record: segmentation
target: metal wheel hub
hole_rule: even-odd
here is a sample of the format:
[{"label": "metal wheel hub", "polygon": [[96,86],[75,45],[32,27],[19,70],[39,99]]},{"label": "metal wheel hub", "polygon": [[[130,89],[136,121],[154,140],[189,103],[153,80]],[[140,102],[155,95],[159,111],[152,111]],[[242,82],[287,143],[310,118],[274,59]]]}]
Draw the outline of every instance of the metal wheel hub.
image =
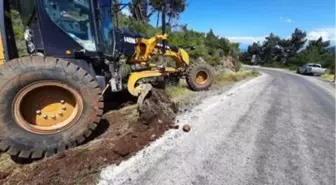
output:
[{"label": "metal wheel hub", "polygon": [[56,133],[70,127],[72,125],[78,120],[83,110],[83,101],[79,93],[69,86],[59,82],[47,81],[43,81],[28,86],[22,89],[16,96],[13,104],[14,116],[18,124],[23,128],[31,132],[39,134],[51,134]]},{"label": "metal wheel hub", "polygon": [[196,83],[201,85],[205,84],[208,80],[208,74],[204,71],[199,71],[196,75]]}]

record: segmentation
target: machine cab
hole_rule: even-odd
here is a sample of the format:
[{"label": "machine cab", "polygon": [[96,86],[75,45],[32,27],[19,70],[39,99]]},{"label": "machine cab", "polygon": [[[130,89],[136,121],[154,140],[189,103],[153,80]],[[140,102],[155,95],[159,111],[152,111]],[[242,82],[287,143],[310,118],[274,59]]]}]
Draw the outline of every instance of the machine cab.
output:
[{"label": "machine cab", "polygon": [[[112,19],[112,4],[111,0],[16,0],[11,4],[5,0],[0,0],[3,8],[7,13],[10,8],[11,12],[15,11],[19,12],[22,22],[25,27],[25,31],[24,38],[27,44],[28,53],[39,52],[45,55],[66,58],[77,58],[79,53],[82,56],[92,55],[91,56],[103,55],[112,57],[114,54],[114,31]],[[12,44],[6,37],[9,37],[6,33],[8,22],[5,15],[0,16],[6,26],[2,26],[1,32],[4,43],[7,47]],[[5,47],[5,52],[9,50]],[[14,57],[6,57],[10,59]]]}]

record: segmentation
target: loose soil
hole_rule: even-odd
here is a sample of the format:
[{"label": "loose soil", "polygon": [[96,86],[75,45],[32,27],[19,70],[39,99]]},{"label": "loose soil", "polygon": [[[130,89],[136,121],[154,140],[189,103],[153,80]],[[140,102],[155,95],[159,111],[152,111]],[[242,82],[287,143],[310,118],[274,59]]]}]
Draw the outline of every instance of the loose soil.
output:
[{"label": "loose soil", "polygon": [[[138,111],[136,105],[128,106],[117,111],[111,111],[106,113],[101,124],[102,129],[97,132],[95,139],[84,145],[46,159],[28,164],[20,164],[12,165],[13,161],[7,160],[4,153],[1,157],[6,158],[2,161],[12,164],[2,170],[0,168],[0,184],[9,185],[14,185],[19,184],[28,185],[32,184],[37,185],[72,185],[76,184],[85,185],[94,184],[98,183],[100,170],[106,166],[112,164],[118,164],[123,160],[128,158],[147,145],[152,141],[158,138],[167,130],[173,127],[175,116],[177,110],[175,104],[170,101],[162,90],[154,89]],[[0,163],[2,162],[0,157]]]}]

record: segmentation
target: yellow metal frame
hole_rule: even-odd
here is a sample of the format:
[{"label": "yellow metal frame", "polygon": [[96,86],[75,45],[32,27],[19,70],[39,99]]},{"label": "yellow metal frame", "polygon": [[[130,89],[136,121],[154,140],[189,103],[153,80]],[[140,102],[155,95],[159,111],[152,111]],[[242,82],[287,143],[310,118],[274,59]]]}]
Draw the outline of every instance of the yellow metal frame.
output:
[{"label": "yellow metal frame", "polygon": [[158,71],[143,71],[141,72],[135,72],[131,74],[128,80],[128,90],[131,95],[135,96],[139,96],[141,92],[137,89],[136,88],[135,86],[138,81],[143,78],[154,77],[162,76],[164,74]]},{"label": "yellow metal frame", "polygon": [[[156,36],[149,39],[138,39],[136,47],[136,51],[134,56],[132,62],[139,63],[148,63],[151,58],[152,55],[162,54],[160,49],[155,48],[157,44],[164,40],[167,40],[168,36],[167,34],[161,35],[163,34],[157,34]],[[189,63],[189,57],[188,53],[184,50],[179,48],[178,52],[177,52],[167,49],[165,55],[165,56],[172,57],[174,61],[178,64],[184,63],[188,65]]]},{"label": "yellow metal frame", "polygon": [[183,64],[189,65],[190,61],[188,53],[184,50],[179,48],[177,52],[166,48],[165,56],[170,57],[176,62],[177,68],[166,67],[163,71],[157,70],[155,65],[148,64],[150,60],[152,55],[159,55],[163,53],[160,49],[156,48],[157,44],[164,40],[167,40],[168,34],[161,35],[163,34],[157,34],[156,36],[148,39],[141,38],[137,40],[136,51],[133,57],[130,61],[130,63],[135,63],[146,64],[151,67],[149,70],[138,72],[132,72],[128,80],[128,91],[134,96],[139,96],[142,90],[140,86],[136,86],[140,79],[152,77],[156,77],[160,76],[169,75],[169,73],[174,73],[182,71],[184,66]]},{"label": "yellow metal frame", "polygon": [[136,83],[141,79],[151,77],[155,77],[169,75],[169,73],[175,73],[179,71],[179,69],[168,67],[170,68],[165,68],[165,70],[164,71],[154,70],[150,70],[138,72],[132,72],[128,80],[128,90],[131,95],[135,96],[139,96],[141,92],[141,89],[139,89],[136,87]]},{"label": "yellow metal frame", "polygon": [[0,65],[4,64],[5,60],[4,53],[4,49],[2,41],[1,32],[0,33]]}]

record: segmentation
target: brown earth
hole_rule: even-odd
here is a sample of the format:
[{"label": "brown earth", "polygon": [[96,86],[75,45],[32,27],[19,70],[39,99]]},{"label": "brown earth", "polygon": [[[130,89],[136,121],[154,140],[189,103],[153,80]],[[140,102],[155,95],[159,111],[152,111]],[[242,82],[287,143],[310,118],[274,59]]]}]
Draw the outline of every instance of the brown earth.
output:
[{"label": "brown earth", "polygon": [[107,127],[103,133],[97,133],[99,136],[87,144],[46,159],[29,164],[23,165],[17,165],[9,167],[4,171],[0,172],[0,184],[9,185],[23,184],[24,185],[71,185],[78,184],[83,185],[90,184],[94,184],[98,182],[100,170],[106,166],[112,164],[118,164],[123,160],[128,158],[157,138],[161,136],[164,132],[170,128],[174,128],[172,125],[175,119],[176,107],[161,90],[153,90],[148,99],[147,98],[138,113],[137,106],[132,105],[117,111],[111,111],[105,114],[101,126]]}]

